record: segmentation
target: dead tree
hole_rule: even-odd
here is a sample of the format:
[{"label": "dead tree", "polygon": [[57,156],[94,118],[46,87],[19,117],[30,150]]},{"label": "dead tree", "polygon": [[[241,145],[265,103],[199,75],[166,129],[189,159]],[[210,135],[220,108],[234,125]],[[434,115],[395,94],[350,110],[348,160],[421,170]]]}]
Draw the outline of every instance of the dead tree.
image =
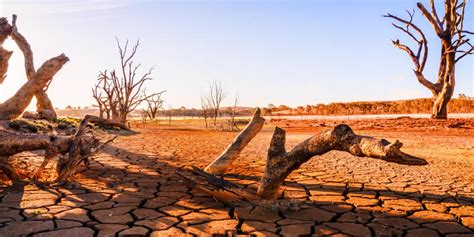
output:
[{"label": "dead tree", "polygon": [[156,93],[149,95],[144,95],[142,89],[146,81],[152,80],[151,75],[153,68],[150,69],[145,73],[140,76],[138,75],[141,64],[135,64],[134,60],[133,60],[140,44],[138,40],[130,49],[127,40],[123,48],[117,38],[116,40],[120,59],[120,68],[118,72],[116,70],[100,72],[96,86],[101,88],[106,94],[104,97],[106,101],[103,105],[103,107],[109,109],[111,114],[112,119],[125,124],[128,115],[137,108],[140,104],[148,99],[161,93]]},{"label": "dead tree", "polygon": [[[99,73],[98,79],[96,84],[92,90],[93,96],[98,104],[99,107],[102,107],[104,113],[107,119],[111,119],[116,120],[118,119],[118,112],[117,108],[118,102],[117,97],[115,93],[113,80],[110,78],[114,76],[115,72],[110,72],[110,77],[107,70]],[[104,95],[101,95],[103,91]]]},{"label": "dead tree", "polygon": [[392,23],[393,26],[407,34],[416,43],[418,47],[415,51],[407,45],[401,43],[398,39],[392,41],[393,45],[407,53],[415,65],[414,72],[418,81],[432,92],[434,101],[432,111],[432,118],[439,119],[447,119],[447,105],[453,95],[455,84],[455,64],[460,60],[466,56],[474,53],[474,47],[467,36],[474,33],[464,29],[465,10],[467,4],[467,0],[444,0],[444,14],[441,18],[437,13],[434,0],[430,0],[430,11],[421,3],[417,3],[418,8],[430,24],[441,42],[441,52],[440,61],[436,83],[434,83],[424,77],[424,70],[428,56],[428,43],[424,33],[413,21],[414,16],[414,12],[407,11],[409,19],[403,19],[392,14],[388,14],[384,16],[393,19],[402,25]]},{"label": "dead tree", "polygon": [[205,96],[201,96],[201,103],[202,115],[204,119],[206,128],[208,128],[208,118],[209,118],[211,113],[211,109],[208,102],[207,98]]},{"label": "dead tree", "polygon": [[265,119],[261,117],[261,112],[259,108],[257,108],[250,122],[224,151],[224,152],[206,167],[205,171],[210,173],[219,175],[224,174],[229,167],[237,158],[241,152],[245,147],[260,131],[263,127]]},{"label": "dead tree", "polygon": [[211,116],[213,119],[214,126],[218,125],[217,124],[217,119],[220,115],[220,107],[227,94],[227,93],[222,87],[221,83],[216,81],[213,81],[213,82],[209,84],[209,90],[207,96],[206,94],[206,99],[211,111]]},{"label": "dead tree", "polygon": [[16,24],[16,16],[14,14],[11,26],[5,18],[0,18],[0,83],[5,80],[8,67],[8,60],[13,52],[6,50],[2,47],[4,41],[9,37],[18,45],[24,56],[26,76],[28,80],[12,97],[0,105],[0,119],[13,119],[19,117],[29,105],[34,95],[37,99],[37,111],[40,117],[48,119],[57,118],[52,104],[45,91],[46,91],[54,76],[69,59],[63,54],[48,60],[37,70],[35,70],[33,60],[33,53],[29,44],[23,35],[19,33]]},{"label": "dead tree", "polygon": [[151,120],[155,119],[159,109],[163,108],[163,99],[161,99],[161,95],[167,91],[162,91],[158,93],[156,93],[152,96],[147,96],[145,91],[143,93],[146,99],[145,100],[147,104],[147,106],[146,113]]},{"label": "dead tree", "polygon": [[279,187],[289,174],[311,158],[317,155],[321,155],[333,150],[346,151],[356,156],[373,158],[405,165],[426,165],[426,161],[400,151],[402,144],[398,140],[391,143],[384,139],[377,139],[372,137],[355,134],[348,125],[342,124],[332,129],[314,136],[298,144],[290,151],[286,153],[285,144],[286,133],[283,129],[276,127],[269,147],[265,172],[257,192],[258,195],[264,198],[273,198],[277,192]]},{"label": "dead tree", "polygon": [[236,131],[240,130],[237,125],[235,119],[235,117],[237,112],[237,108],[239,101],[239,97],[238,92],[235,97],[233,106],[231,108],[230,106],[231,114],[231,118],[229,124],[229,130],[232,131]]},{"label": "dead tree", "polygon": [[[276,197],[280,187],[289,174],[313,157],[318,155],[322,155],[330,151],[335,150],[348,152],[356,156],[373,158],[405,165],[427,165],[425,160],[405,153],[400,150],[403,144],[397,141],[391,143],[384,139],[377,139],[372,137],[355,134],[348,125],[342,124],[309,138],[295,146],[291,151],[287,152],[285,148],[285,143],[286,135],[283,129],[276,127],[268,151],[267,160],[264,175],[261,180],[256,195],[249,193],[238,186],[215,176],[212,174],[223,174],[232,163],[244,147],[242,140],[245,140],[247,145],[249,136],[239,134],[231,145],[227,148],[225,152],[209,165],[206,169],[209,173],[195,168],[191,173],[181,171],[177,173],[186,181],[185,184],[193,188],[197,188],[225,202],[236,200],[250,202],[259,205],[266,202],[261,200],[270,200]],[[256,126],[247,130],[252,125],[249,125],[244,131],[251,134],[256,134],[262,127]]]},{"label": "dead tree", "polygon": [[[98,84],[96,84],[92,90],[93,97],[96,101],[97,103],[98,104],[93,106],[97,106],[99,109],[99,117],[104,118],[105,109],[107,106],[107,102],[102,95],[102,91],[100,91],[100,88]],[[111,116],[108,114],[107,118],[109,118]]]}]

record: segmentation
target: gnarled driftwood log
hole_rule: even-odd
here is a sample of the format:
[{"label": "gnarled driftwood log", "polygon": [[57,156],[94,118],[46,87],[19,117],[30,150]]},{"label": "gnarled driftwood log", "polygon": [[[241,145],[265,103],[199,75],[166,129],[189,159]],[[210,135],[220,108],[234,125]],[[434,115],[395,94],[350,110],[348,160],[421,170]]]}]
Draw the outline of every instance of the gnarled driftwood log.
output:
[{"label": "gnarled driftwood log", "polygon": [[405,165],[425,165],[428,163],[423,159],[399,151],[403,144],[398,141],[391,143],[384,139],[377,139],[372,137],[359,135],[355,134],[348,125],[342,124],[332,129],[318,134],[305,140],[297,145],[290,151],[286,153],[285,144],[285,132],[283,129],[276,127],[269,147],[265,171],[256,195],[248,192],[238,186],[199,169],[195,168],[190,172],[177,171],[179,176],[186,180],[185,184],[193,188],[197,188],[220,200],[225,201],[251,202],[257,205],[268,205],[269,203],[262,200],[271,200],[276,197],[279,188],[289,174],[311,158],[317,155],[321,155],[333,150],[345,151],[357,156],[374,158]]},{"label": "gnarled driftwood log", "polygon": [[276,127],[272,138],[268,152],[267,161],[264,174],[257,192],[258,195],[264,198],[273,198],[277,192],[279,187],[289,174],[311,158],[317,155],[321,155],[333,150],[345,151],[357,156],[374,158],[406,165],[424,165],[428,163],[425,160],[412,156],[400,151],[402,144],[398,140],[392,143],[384,139],[377,139],[372,137],[359,135],[355,134],[348,125],[342,124],[332,129],[309,138],[295,146],[291,151],[286,152],[285,147],[285,132],[283,129]]},{"label": "gnarled driftwood log", "polygon": [[245,147],[260,131],[263,127],[265,120],[261,115],[261,112],[259,108],[257,108],[251,120],[248,124],[238,135],[219,157],[218,157],[205,168],[205,171],[213,174],[220,175],[226,172],[229,167],[237,158],[241,152]]},{"label": "gnarled driftwood log", "polygon": [[[26,151],[45,150],[45,159],[37,170],[34,178],[36,179],[40,177],[45,166],[54,158],[59,154],[68,154],[68,159],[65,164],[58,165],[58,171],[59,175],[58,180],[62,181],[66,181],[74,175],[76,167],[83,161],[87,161],[88,157],[92,156],[102,149],[106,145],[114,140],[116,137],[108,140],[101,144],[93,135],[87,133],[87,124],[99,121],[105,124],[109,121],[96,116],[90,115],[86,115],[74,136],[65,136],[41,134],[20,134],[4,130],[0,130],[0,169],[14,182],[19,179],[18,174],[8,161],[9,157],[18,153]],[[117,126],[113,122],[110,126]]]}]

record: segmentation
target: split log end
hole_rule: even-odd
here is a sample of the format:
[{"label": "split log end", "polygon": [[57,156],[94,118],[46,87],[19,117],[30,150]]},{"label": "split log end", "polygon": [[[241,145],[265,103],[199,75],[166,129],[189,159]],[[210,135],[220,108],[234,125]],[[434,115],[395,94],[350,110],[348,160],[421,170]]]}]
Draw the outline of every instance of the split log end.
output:
[{"label": "split log end", "polygon": [[263,127],[265,120],[261,115],[261,110],[257,107],[252,118],[245,128],[241,131],[229,146],[212,162],[203,170],[212,174],[221,175],[225,173],[230,166],[237,158],[241,152],[245,147],[260,131]]}]

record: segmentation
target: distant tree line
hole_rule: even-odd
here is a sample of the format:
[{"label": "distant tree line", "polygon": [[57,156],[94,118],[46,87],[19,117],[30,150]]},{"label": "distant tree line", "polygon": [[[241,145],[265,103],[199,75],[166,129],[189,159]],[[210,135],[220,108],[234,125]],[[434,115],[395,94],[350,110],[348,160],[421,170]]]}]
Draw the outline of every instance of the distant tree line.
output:
[{"label": "distant tree line", "polygon": [[[427,114],[431,113],[432,103],[432,98],[420,98],[422,99],[403,100],[397,101],[349,102],[345,103],[341,102],[301,106],[294,108],[284,105],[275,106],[270,105],[261,109],[263,116],[292,115],[353,115],[376,114],[415,114],[420,113]],[[173,117],[203,118],[207,116],[210,118],[209,111],[201,109],[180,107],[181,108],[161,110],[158,111],[158,116],[167,118],[170,114]],[[450,113],[474,113],[474,97],[460,96],[456,99],[452,99],[448,104]],[[240,108],[228,107],[224,107],[219,110],[220,117],[230,119],[234,117],[251,116],[256,108],[250,107]]]},{"label": "distant tree line", "polygon": [[[272,114],[311,115],[352,115],[375,114],[402,114],[431,113],[432,109],[432,98],[421,98],[423,99],[418,99],[394,101],[360,102],[352,102],[344,103],[340,102],[336,103],[322,104],[302,106],[295,108],[290,108],[284,105],[271,108]],[[453,99],[449,102],[448,107],[449,113],[474,113],[474,99],[467,96],[461,96],[457,99]]]}]

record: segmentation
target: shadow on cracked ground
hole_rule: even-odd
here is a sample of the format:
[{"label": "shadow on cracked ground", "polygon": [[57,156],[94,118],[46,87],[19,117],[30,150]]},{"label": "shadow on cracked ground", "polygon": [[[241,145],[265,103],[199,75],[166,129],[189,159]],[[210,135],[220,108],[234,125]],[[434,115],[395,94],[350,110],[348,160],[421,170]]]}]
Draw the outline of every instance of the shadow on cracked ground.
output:
[{"label": "shadow on cracked ground", "polygon": [[[132,137],[121,137],[118,142],[94,158],[88,168],[82,168],[73,187],[48,187],[42,188],[30,183],[4,190],[0,195],[0,236],[86,236],[143,235],[152,235],[156,236],[250,234],[261,236],[283,235],[290,236],[318,234],[322,235],[337,234],[372,236],[441,236],[472,236],[474,225],[474,204],[471,177],[449,171],[442,172],[443,162],[432,161],[428,167],[409,167],[373,160],[357,158],[344,153],[334,152],[315,158],[290,175],[283,188],[282,197],[300,202],[298,210],[278,211],[248,205],[234,207],[217,202],[211,197],[183,185],[175,174],[176,170],[189,165],[205,166],[222,150],[235,134],[203,131],[152,130]],[[226,179],[237,183],[251,190],[255,190],[265,162],[265,148],[270,138],[270,133],[262,133],[252,142],[239,159],[239,164],[226,175]],[[452,165],[473,165],[461,162]]]}]

